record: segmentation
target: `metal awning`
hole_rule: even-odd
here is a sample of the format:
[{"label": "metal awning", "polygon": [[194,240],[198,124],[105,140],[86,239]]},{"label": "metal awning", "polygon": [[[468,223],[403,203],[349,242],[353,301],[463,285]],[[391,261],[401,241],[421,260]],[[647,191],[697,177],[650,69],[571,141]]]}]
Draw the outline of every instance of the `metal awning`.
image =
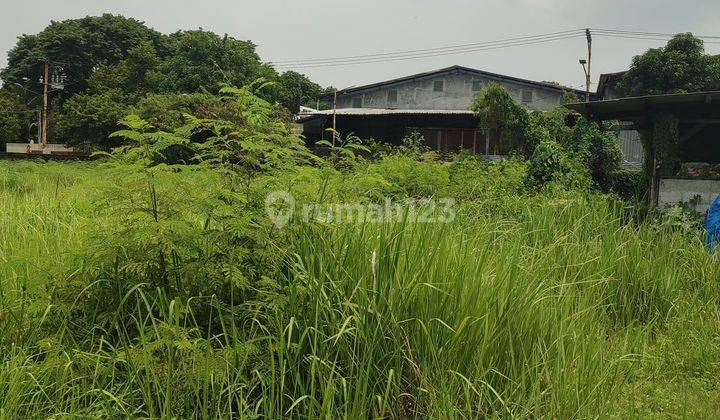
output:
[{"label": "metal awning", "polygon": [[640,125],[646,122],[650,113],[669,112],[677,114],[683,119],[720,119],[720,91],[706,91],[689,93],[654,95],[588,102],[590,103],[573,103],[565,106],[570,109],[578,112],[588,118],[596,120],[613,120],[630,121]]}]

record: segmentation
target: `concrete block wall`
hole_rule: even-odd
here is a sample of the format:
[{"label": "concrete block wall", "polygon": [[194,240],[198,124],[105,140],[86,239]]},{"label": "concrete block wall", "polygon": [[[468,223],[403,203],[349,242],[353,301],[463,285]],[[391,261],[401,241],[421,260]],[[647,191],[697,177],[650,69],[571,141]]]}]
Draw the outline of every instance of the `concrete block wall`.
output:
[{"label": "concrete block wall", "polygon": [[[344,95],[338,98],[338,108],[354,108],[354,98],[362,97],[362,108],[430,109],[459,110],[468,110],[473,99],[480,91],[473,90],[474,81],[480,81],[483,86],[494,81],[490,79],[468,74],[454,74],[435,77],[387,88],[385,87],[365,93],[357,93]],[[562,93],[516,83],[504,81],[501,83],[518,103],[522,103],[523,91],[532,91],[532,101],[522,105],[533,110],[548,110],[558,106],[561,102]],[[444,82],[443,92],[434,92],[434,83],[437,79]],[[388,102],[389,90],[395,90],[397,94],[397,102]]]},{"label": "concrete block wall", "polygon": [[662,208],[682,203],[689,203],[699,198],[699,202],[694,209],[699,212],[705,213],[711,204],[720,193],[720,180],[683,179],[665,178],[661,178],[659,183],[658,198],[658,206]]},{"label": "concrete block wall", "polygon": [[[43,148],[41,144],[37,143],[30,144],[28,143],[6,143],[6,153],[15,153],[22,154],[30,152],[42,152]],[[47,144],[44,150],[48,153],[53,152],[72,152],[73,149],[60,144]]]}]

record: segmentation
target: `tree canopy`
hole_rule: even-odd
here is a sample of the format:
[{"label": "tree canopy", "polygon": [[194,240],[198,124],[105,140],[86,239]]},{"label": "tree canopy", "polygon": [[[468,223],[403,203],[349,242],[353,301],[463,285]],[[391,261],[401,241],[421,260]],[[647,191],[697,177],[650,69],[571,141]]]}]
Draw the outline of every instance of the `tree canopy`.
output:
[{"label": "tree canopy", "polygon": [[0,145],[6,143],[17,142],[26,131],[28,121],[34,117],[24,105],[20,98],[12,92],[6,89],[0,89]]},{"label": "tree canopy", "polygon": [[714,90],[720,88],[720,57],[705,54],[703,41],[689,33],[675,35],[665,47],[650,49],[643,54],[634,57],[630,68],[618,85],[618,89],[626,96],[636,96]]},{"label": "tree canopy", "polygon": [[100,16],[51,22],[43,31],[35,35],[22,35],[13,49],[8,53],[8,65],[0,74],[5,83],[16,83],[32,90],[40,90],[44,68],[44,61],[48,59],[54,61],[54,74],[62,74],[65,78],[65,89],[59,94],[66,98],[85,89],[89,78],[99,66],[116,64],[126,57],[129,50],[144,41],[150,42],[157,49],[164,49],[163,45],[166,41],[162,34],[149,28],[137,20],[109,14]]},{"label": "tree canopy", "polygon": [[[260,94],[271,103],[278,103],[295,113],[301,105],[313,102],[324,90],[301,73],[289,72],[279,74],[271,67],[262,62],[253,42],[220,35],[202,29],[176,32],[169,35],[159,33],[138,20],[110,14],[53,22],[38,34],[20,36],[16,45],[8,54],[8,66],[0,72],[3,82],[22,98],[25,104],[37,108],[42,85],[45,60],[52,60],[52,75],[64,79],[64,88],[51,90],[51,95],[58,124],[53,141],[72,144],[105,144],[109,133],[118,129],[119,116],[150,94],[175,95],[201,93],[217,94],[223,85],[243,86],[260,79],[273,83]],[[20,129],[10,124],[14,136],[19,136]]]}]

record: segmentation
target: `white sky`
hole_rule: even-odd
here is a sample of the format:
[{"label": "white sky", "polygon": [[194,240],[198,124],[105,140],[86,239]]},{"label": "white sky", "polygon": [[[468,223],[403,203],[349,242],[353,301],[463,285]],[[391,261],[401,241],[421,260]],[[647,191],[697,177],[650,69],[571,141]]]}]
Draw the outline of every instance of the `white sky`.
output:
[{"label": "white sky", "polygon": [[[0,67],[5,66],[7,51],[14,45],[19,34],[40,32],[51,20],[59,20],[111,12],[135,18],[164,33],[199,28],[254,41],[263,61],[307,59],[401,51],[496,40],[586,27],[669,33],[690,31],[702,35],[720,35],[720,2],[716,0],[627,0],[473,0],[274,0],[252,1],[230,0],[63,0],[41,0],[27,1],[4,0],[0,17]],[[328,68],[297,69],[322,85],[332,85],[340,88],[379,81],[457,64],[528,79],[557,81],[569,86],[582,87],[585,78],[577,60],[587,54],[584,37],[551,43],[412,60]],[[593,49],[593,81],[596,82],[600,73],[624,70],[634,56],[651,47],[663,45],[663,41],[635,40],[595,37]],[[708,53],[720,53],[720,44],[706,44]]]}]

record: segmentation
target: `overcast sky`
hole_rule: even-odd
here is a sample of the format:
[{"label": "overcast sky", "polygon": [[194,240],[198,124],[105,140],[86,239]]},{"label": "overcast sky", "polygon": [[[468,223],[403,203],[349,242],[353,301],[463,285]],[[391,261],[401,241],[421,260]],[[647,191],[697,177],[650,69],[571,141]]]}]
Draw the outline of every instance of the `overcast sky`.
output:
[{"label": "overcast sky", "polygon": [[[0,23],[0,67],[5,66],[7,53],[21,33],[33,34],[42,30],[50,21],[111,12],[135,18],[164,33],[199,28],[254,41],[264,62],[333,57],[403,51],[496,40],[586,27],[669,33],[690,31],[701,35],[720,35],[720,2],[713,0],[692,1],[664,0],[602,1],[564,0],[278,0],[247,1],[233,0],[38,0],[26,1],[4,0]],[[343,88],[430,70],[456,64],[534,80],[557,81],[569,86],[580,87],[585,81],[578,59],[587,54],[584,37],[543,44],[420,59],[329,68],[298,69],[319,83]],[[604,72],[621,71],[629,65],[632,56],[665,43],[661,41],[607,38],[594,37],[593,56],[593,82]],[[709,53],[720,53],[720,44],[705,44]]]}]

